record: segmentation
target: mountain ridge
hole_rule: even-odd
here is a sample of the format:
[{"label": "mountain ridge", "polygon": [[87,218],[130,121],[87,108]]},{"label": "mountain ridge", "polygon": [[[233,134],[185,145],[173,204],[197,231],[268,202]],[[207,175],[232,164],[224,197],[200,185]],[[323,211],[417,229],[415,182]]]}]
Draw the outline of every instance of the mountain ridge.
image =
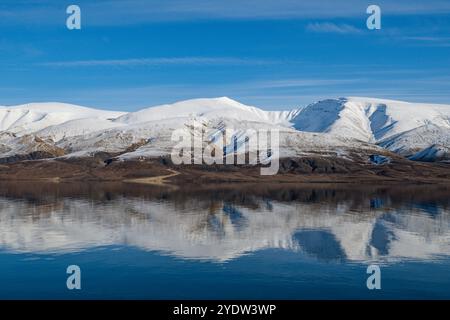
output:
[{"label": "mountain ridge", "polygon": [[[378,146],[406,157],[419,160],[424,158],[416,154],[437,146],[447,147],[450,143],[450,105],[414,103],[393,100],[358,97],[345,97],[321,100],[306,106],[286,111],[267,111],[256,107],[243,104],[227,97],[186,100],[142,109],[134,112],[109,111],[61,103],[34,103],[0,108],[0,132],[13,134],[18,137],[29,135],[44,141],[48,144],[55,146],[55,150],[65,150],[65,154],[88,155],[96,152],[129,153],[130,146],[140,145],[135,154],[127,154],[124,158],[148,156],[168,154],[173,145],[170,141],[170,135],[173,130],[185,126],[188,121],[201,120],[211,136],[225,127],[238,130],[264,128],[278,129],[282,136],[281,147],[283,151],[282,156],[300,156],[314,152],[344,154],[350,150],[364,149],[367,144],[376,153]],[[0,158],[11,155],[12,150],[17,149],[23,152],[40,150],[35,143],[36,139],[26,139],[30,145],[11,148],[10,144],[18,143],[14,139],[5,134],[0,141]],[[432,155],[436,153],[436,161],[447,160],[447,152],[427,152],[426,161],[433,161]]]}]

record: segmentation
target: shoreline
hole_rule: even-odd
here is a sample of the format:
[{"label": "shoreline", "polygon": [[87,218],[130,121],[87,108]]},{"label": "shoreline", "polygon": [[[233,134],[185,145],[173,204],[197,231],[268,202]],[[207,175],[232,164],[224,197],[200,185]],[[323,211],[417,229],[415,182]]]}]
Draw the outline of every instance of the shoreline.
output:
[{"label": "shoreline", "polygon": [[107,164],[97,159],[84,159],[74,161],[44,160],[23,161],[0,166],[0,182],[31,182],[59,184],[64,183],[112,183],[137,184],[165,187],[178,187],[194,185],[233,184],[268,184],[291,185],[333,184],[386,185],[450,185],[450,164],[440,163],[428,163],[407,161],[390,163],[386,165],[373,165],[349,163],[338,172],[320,172],[329,170],[330,164],[325,162],[318,172],[304,172],[294,165],[297,159],[283,159],[284,163],[289,163],[289,166],[284,166],[281,172],[272,176],[260,176],[260,166],[226,166],[184,165],[176,166],[160,158],[142,161],[120,161]]}]

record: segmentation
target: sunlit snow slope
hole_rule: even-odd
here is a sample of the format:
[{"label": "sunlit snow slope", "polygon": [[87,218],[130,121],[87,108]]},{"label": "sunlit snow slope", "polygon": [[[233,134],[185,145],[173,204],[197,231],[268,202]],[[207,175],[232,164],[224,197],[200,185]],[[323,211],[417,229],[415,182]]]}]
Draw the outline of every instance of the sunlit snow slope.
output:
[{"label": "sunlit snow slope", "polygon": [[450,146],[450,105],[425,104],[421,103],[410,103],[398,101],[367,98],[352,98],[345,98],[325,100],[308,105],[292,120],[295,128],[302,131],[331,133],[336,136],[352,137],[367,142],[377,143],[383,147],[406,156],[411,156],[434,145]]}]

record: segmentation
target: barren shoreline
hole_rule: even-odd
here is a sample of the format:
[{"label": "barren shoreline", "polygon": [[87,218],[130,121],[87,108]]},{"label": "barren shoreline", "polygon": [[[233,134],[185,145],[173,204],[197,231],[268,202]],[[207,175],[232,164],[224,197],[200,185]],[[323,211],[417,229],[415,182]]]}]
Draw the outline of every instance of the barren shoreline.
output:
[{"label": "barren shoreline", "polygon": [[0,181],[34,181],[56,183],[77,181],[82,182],[118,182],[164,186],[170,185],[228,183],[259,183],[310,184],[314,183],[383,184],[450,184],[450,164],[444,163],[427,163],[410,161],[399,158],[388,164],[381,165],[361,164],[349,161],[345,162],[329,158],[297,158],[281,159],[279,173],[271,176],[260,176],[260,166],[237,165],[184,165],[178,166],[174,165],[166,158],[157,158],[138,161],[116,161],[110,162],[94,158],[83,158],[85,159],[67,160],[53,159],[25,161],[1,165],[0,170]]}]

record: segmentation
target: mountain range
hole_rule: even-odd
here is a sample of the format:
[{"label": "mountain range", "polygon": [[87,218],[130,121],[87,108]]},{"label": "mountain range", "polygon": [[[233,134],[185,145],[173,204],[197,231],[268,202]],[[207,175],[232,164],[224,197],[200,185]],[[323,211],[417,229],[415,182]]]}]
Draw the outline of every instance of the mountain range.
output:
[{"label": "mountain range", "polygon": [[[226,97],[219,98],[196,99],[146,108],[135,112],[122,112],[102,110],[61,103],[32,103],[18,106],[0,107],[0,163],[12,163],[25,160],[48,159],[70,159],[89,158],[101,153],[105,157],[123,161],[163,157],[169,155],[175,143],[171,139],[173,129],[186,128],[194,135],[199,133],[187,125],[196,120],[207,135],[204,144],[214,144],[214,135],[227,128],[234,129],[234,140],[245,139],[241,133],[248,129],[277,129],[280,133],[280,158],[296,158],[317,155],[379,165],[388,162],[391,157],[400,157],[408,160],[444,163],[450,161],[450,105],[415,103],[370,98],[352,97],[322,100],[290,111],[266,111],[256,107],[248,106]],[[245,152],[245,145],[243,149],[236,152]]]}]

